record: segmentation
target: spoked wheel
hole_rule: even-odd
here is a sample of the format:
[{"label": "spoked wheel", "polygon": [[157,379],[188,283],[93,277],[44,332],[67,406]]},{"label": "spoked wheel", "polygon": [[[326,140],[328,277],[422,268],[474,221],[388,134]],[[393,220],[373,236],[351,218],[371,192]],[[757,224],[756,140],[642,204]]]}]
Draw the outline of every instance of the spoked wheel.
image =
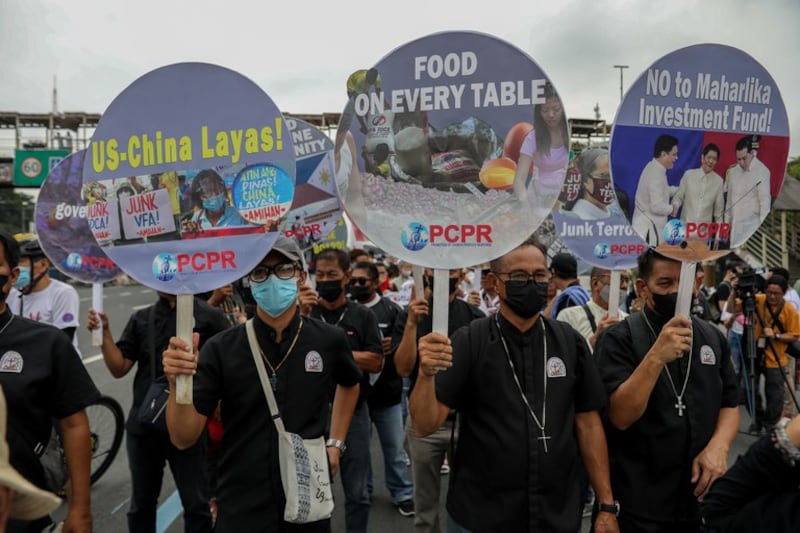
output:
[{"label": "spoked wheel", "polygon": [[91,483],[95,483],[106,471],[113,462],[121,446],[124,428],[124,415],[121,407],[117,401],[107,396],[102,396],[98,401],[86,407],[86,413],[88,418],[91,441],[92,456],[91,463]]}]

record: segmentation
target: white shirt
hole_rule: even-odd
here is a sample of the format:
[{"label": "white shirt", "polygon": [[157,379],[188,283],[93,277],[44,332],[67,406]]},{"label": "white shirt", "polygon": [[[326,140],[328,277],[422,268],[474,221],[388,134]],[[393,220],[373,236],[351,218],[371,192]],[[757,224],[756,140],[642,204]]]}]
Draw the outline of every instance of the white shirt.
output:
[{"label": "white shirt", "polygon": [[640,176],[635,196],[635,205],[632,224],[634,230],[652,245],[659,245],[661,233],[668,220],[668,216],[673,211],[669,200],[670,190],[667,179],[665,167],[655,159],[652,159],[644,168]]},{"label": "white shirt", "polygon": [[[12,313],[36,321],[52,325],[59,329],[74,327],[79,328],[79,297],[77,292],[72,286],[54,279],[51,279],[47,287],[40,291],[30,293],[21,297],[21,293],[16,288],[12,288],[7,299],[8,306]],[[78,351],[77,332],[73,336],[73,344]],[[22,307],[22,316],[19,312]]]},{"label": "white shirt", "polygon": [[797,291],[790,286],[784,296],[784,300],[789,303],[795,306],[795,310],[800,311],[800,296]]},{"label": "white shirt", "polygon": [[702,168],[688,169],[681,179],[678,191],[673,199],[672,204],[681,208],[680,221],[705,222],[711,222],[714,216],[719,222],[723,215],[723,180],[716,172],[704,173]]},{"label": "white shirt", "polygon": [[741,246],[756,231],[770,210],[770,170],[755,157],[751,161],[749,171],[744,171],[738,164],[731,167],[727,172],[726,183],[728,191],[726,216],[726,221],[731,223],[731,248]]},{"label": "white shirt", "polygon": [[[587,340],[587,345],[589,339],[594,333],[583,306],[573,306],[563,310],[557,315],[556,319],[569,324],[582,336]],[[587,304],[587,305],[594,318],[596,326],[598,325],[607,311],[591,300]],[[618,311],[618,316],[621,321],[629,315],[621,311]],[[589,347],[593,352],[593,349],[589,343]]]}]

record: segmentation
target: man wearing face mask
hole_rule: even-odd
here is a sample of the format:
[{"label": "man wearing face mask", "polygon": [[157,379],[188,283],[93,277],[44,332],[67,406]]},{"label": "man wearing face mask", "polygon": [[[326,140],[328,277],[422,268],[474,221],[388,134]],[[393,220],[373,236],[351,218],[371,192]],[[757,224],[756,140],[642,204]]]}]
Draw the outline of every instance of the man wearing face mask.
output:
[{"label": "man wearing face mask", "polygon": [[77,336],[75,332],[79,324],[79,297],[76,290],[70,285],[51,278],[49,274],[50,262],[42,250],[38,239],[34,237],[20,240],[19,277],[8,295],[7,304],[13,314],[57,327],[66,333],[79,355]]},{"label": "man wearing face mask", "polygon": [[651,248],[638,258],[637,291],[645,300],[644,309],[605,331],[596,342],[595,353],[609,398],[607,428],[613,490],[621,505],[620,530],[624,532],[698,532],[701,526],[699,504],[715,480],[727,470],[728,450],[739,428],[737,385],[727,343],[719,330],[704,320],[674,316],[682,263],[661,255]]},{"label": "man wearing face mask", "polygon": [[[415,531],[438,533],[445,530],[439,513],[442,465],[451,447],[451,440],[459,438],[454,430],[455,412],[444,419],[435,430],[424,436],[418,435],[412,427],[411,416],[407,420],[406,434],[411,463],[414,486]],[[424,280],[426,299],[412,299],[406,310],[397,318],[392,336],[395,365],[400,376],[410,378],[410,394],[414,387],[419,373],[418,340],[432,331],[432,317],[430,311],[433,306],[432,294],[433,284],[432,270],[426,269]],[[485,315],[480,309],[456,297],[463,269],[450,269],[449,278],[448,336],[460,328]]]},{"label": "man wearing face mask", "polygon": [[[394,504],[402,516],[410,516],[414,514],[412,495],[413,487],[407,467],[407,456],[403,447],[404,435],[402,409],[402,381],[395,368],[393,353],[391,347],[394,324],[402,310],[399,306],[389,299],[378,294],[379,274],[375,264],[371,262],[360,262],[355,264],[350,279],[350,294],[354,300],[370,309],[375,315],[382,334],[384,365],[379,377],[373,386],[367,401],[370,419],[378,431],[383,454],[386,485]],[[372,476],[370,472],[368,492],[372,493]]]},{"label": "man wearing face mask", "polygon": [[460,433],[453,460],[447,506],[450,520],[449,531],[528,531],[573,532],[580,529],[582,507],[578,483],[578,458],[580,452],[601,506],[593,528],[598,532],[617,532],[616,507],[609,480],[607,448],[599,411],[606,401],[596,366],[583,340],[570,326],[543,316],[549,279],[545,248],[532,238],[491,263],[490,279],[495,283],[502,304],[498,313],[461,327],[451,338],[432,332],[419,341],[420,371],[410,404],[415,433],[425,435],[435,432],[453,408],[460,414]]},{"label": "man wearing face mask", "polygon": [[[173,446],[165,429],[142,423],[137,415],[153,381],[163,375],[161,355],[176,330],[176,296],[159,292],[157,302],[132,314],[118,340],[114,341],[106,314],[89,308],[87,327],[92,330],[102,327],[101,353],[108,370],[116,378],[123,378],[136,364],[136,370],[133,382],[133,399],[126,425],[126,444],[131,481],[130,507],[127,514],[128,528],[130,533],[152,531],[156,523],[156,513],[165,464],[169,463],[184,511],[184,526],[187,533],[207,532],[212,529],[209,507],[210,492],[207,464],[205,435],[192,447],[182,450]],[[203,346],[212,336],[227,329],[228,325],[223,313],[196,296],[193,305],[193,329],[199,336],[199,346]]]},{"label": "man wearing face mask", "polygon": [[[595,266],[590,273],[591,293],[591,300],[585,304],[566,308],[558,314],[557,320],[568,323],[587,340],[591,350],[594,350],[597,339],[602,332],[626,317],[627,313],[619,312],[614,316],[610,316],[608,312],[608,304],[610,296],[611,271]],[[618,301],[622,305],[626,299],[629,279],[627,273],[621,273]]]},{"label": "man wearing face mask", "polygon": [[[221,413],[225,426],[218,454],[219,476],[217,487],[218,514],[214,531],[218,533],[261,531],[330,532],[330,519],[295,526],[284,521],[285,496],[281,482],[277,434],[252,357],[245,326],[241,325],[226,330],[207,342],[198,357],[196,335],[194,349],[176,337],[171,337],[169,348],[163,354],[164,372],[170,381],[170,395],[167,407],[167,423],[171,441],[181,450],[193,446],[201,436],[207,421],[221,401]],[[344,442],[358,395],[361,373],[356,365],[344,334],[341,330],[316,319],[301,315],[307,275],[300,250],[294,240],[279,237],[266,257],[247,275],[257,308],[253,323],[257,340],[286,430],[310,439],[324,435],[330,415],[328,454],[332,475],[336,474],[345,449]],[[193,375],[193,405],[178,405],[174,399],[175,379],[178,374]],[[335,388],[332,411],[328,406]]]},{"label": "man wearing face mask", "polygon": [[346,298],[345,290],[350,279],[350,266],[348,254],[340,250],[329,249],[321,251],[316,260],[316,289],[319,295],[319,301],[311,310],[311,316],[339,328],[344,331],[356,362],[364,374],[359,396],[345,442],[347,451],[342,460],[342,480],[345,496],[345,521],[348,532],[366,532],[370,505],[368,478],[371,464],[370,447],[370,419],[366,400],[383,367],[383,346],[377,318],[369,308]]}]

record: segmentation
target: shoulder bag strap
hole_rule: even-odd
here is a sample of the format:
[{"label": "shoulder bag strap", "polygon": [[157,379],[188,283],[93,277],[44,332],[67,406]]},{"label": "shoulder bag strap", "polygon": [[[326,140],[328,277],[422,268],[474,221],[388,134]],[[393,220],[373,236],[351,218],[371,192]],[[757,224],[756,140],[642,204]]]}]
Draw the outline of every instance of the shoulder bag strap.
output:
[{"label": "shoulder bag strap", "polygon": [[593,314],[589,308],[588,304],[583,304],[581,305],[586,315],[588,320],[591,327],[592,333],[595,333],[597,328],[595,320]]},{"label": "shoulder bag strap", "polygon": [[780,333],[785,333],[785,328],[780,320],[779,316],[783,310],[785,304],[785,300],[782,300],[776,312],[770,306],[765,303],[765,307],[769,312],[772,318],[772,323],[773,327],[777,327]]},{"label": "shoulder bag strap", "polygon": [[248,341],[258,374],[271,414],[274,423],[277,431],[283,435],[286,431],[279,412],[274,394],[269,384],[265,366],[260,356],[252,318],[246,321],[246,329]]}]

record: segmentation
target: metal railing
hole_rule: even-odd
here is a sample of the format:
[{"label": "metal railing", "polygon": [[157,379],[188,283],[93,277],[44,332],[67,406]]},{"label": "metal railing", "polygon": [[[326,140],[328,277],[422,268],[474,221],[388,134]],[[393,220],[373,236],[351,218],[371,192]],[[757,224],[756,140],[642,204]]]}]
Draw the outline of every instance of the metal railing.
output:
[{"label": "metal railing", "polygon": [[793,270],[792,266],[799,266],[800,260],[800,213],[785,211],[772,211],[756,232],[745,244],[746,249],[766,267],[780,266]]}]

